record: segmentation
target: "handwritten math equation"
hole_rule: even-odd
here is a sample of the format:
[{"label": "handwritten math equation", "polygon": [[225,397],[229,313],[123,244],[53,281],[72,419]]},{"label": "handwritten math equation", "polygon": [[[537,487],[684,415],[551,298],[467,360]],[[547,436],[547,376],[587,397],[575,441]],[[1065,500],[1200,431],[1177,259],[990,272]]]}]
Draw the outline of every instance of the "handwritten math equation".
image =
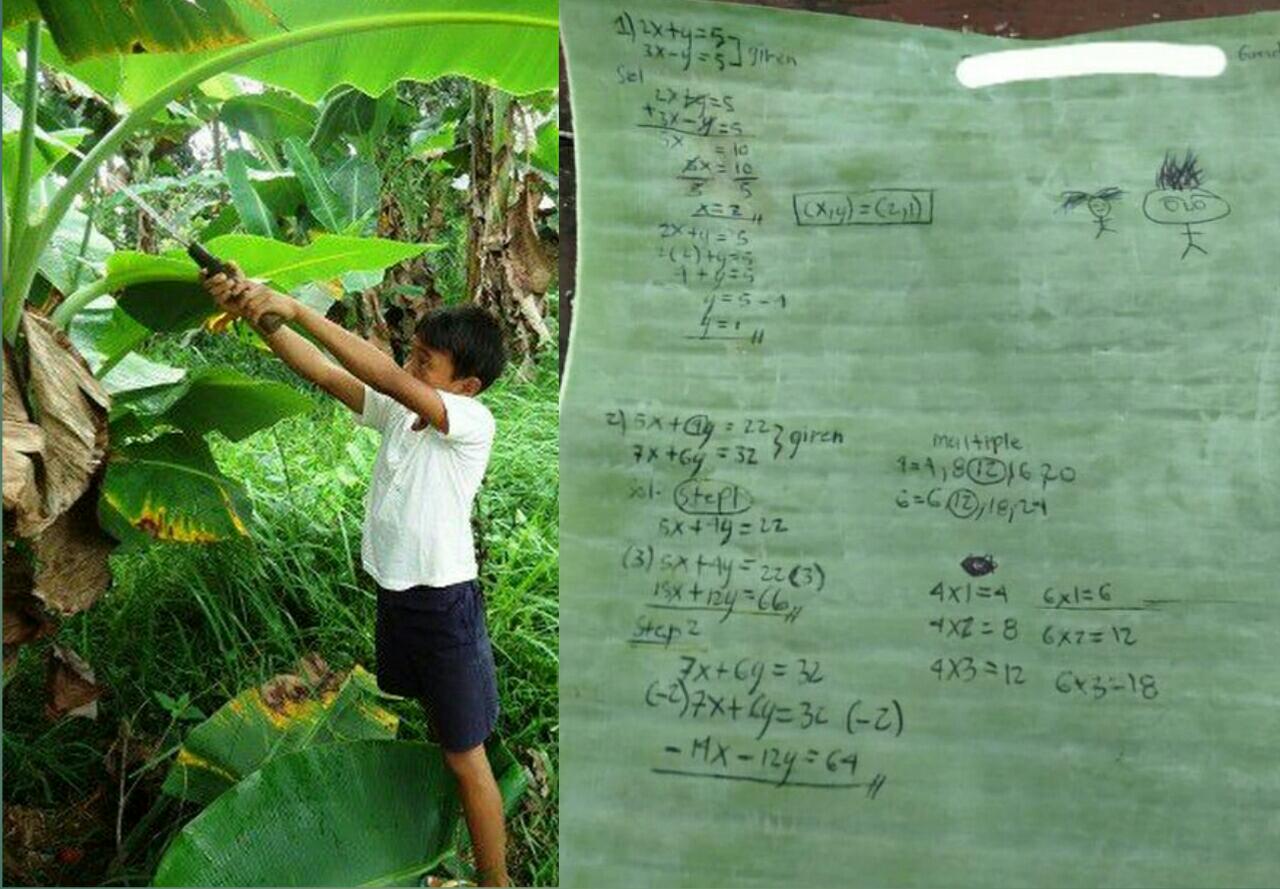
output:
[{"label": "handwritten math equation", "polygon": [[751,124],[757,118],[733,89],[708,89],[700,83],[707,72],[741,71],[745,76],[766,77],[770,71],[800,65],[795,55],[718,26],[696,25],[622,9],[612,21],[612,33],[624,55],[616,70],[620,102],[630,111],[634,131],[646,146],[655,147],[671,186],[670,198],[653,221],[657,278],[665,293],[692,296],[684,339],[715,349],[755,349],[765,346],[770,326],[787,307],[787,295],[766,290],[771,270],[762,267],[753,242],[766,220],[760,196],[768,187],[768,175],[756,156],[757,136]]},{"label": "handwritten math equation", "polygon": [[[1120,698],[1142,703],[1158,699],[1161,690],[1155,674],[1118,667],[1123,659],[1138,651],[1143,634],[1138,620],[1157,611],[1159,603],[1127,600],[1112,582],[1046,584],[1034,593],[1021,593],[1009,583],[995,581],[996,568],[982,578],[963,580],[940,579],[923,591],[927,600],[922,611],[923,632],[941,647],[925,666],[938,683],[960,686],[992,684],[1013,690],[1037,690],[1058,697],[1098,702]],[[1025,651],[1027,660],[1010,652]]]},{"label": "handwritten math equation", "polygon": [[613,34],[638,48],[641,58],[685,73],[696,66],[719,72],[735,68],[799,67],[797,57],[790,53],[762,43],[756,43],[720,26],[689,25],[670,18],[646,16],[623,11],[613,21]]},{"label": "handwritten math equation", "polygon": [[[645,709],[671,718],[680,737],[662,747],[665,773],[815,788],[862,788],[873,800],[888,779],[882,771],[863,779],[863,745],[889,743],[903,736],[907,719],[901,701],[895,698],[882,699],[833,690],[820,660],[803,657],[772,661],[750,656],[731,658],[678,654],[669,671],[645,685],[641,699]],[[742,730],[732,739],[721,733],[723,726]],[[799,742],[772,741],[780,732]]]},{"label": "handwritten math equation", "polygon": [[930,451],[899,454],[893,461],[893,474],[898,485],[892,501],[899,510],[916,512],[923,511],[962,521],[998,521],[1010,524],[1027,519],[1047,519],[1050,515],[1050,492],[1069,490],[1077,481],[1080,472],[1072,465],[1030,458],[1020,437],[1007,432],[995,435],[977,436],[937,433],[932,436]]}]

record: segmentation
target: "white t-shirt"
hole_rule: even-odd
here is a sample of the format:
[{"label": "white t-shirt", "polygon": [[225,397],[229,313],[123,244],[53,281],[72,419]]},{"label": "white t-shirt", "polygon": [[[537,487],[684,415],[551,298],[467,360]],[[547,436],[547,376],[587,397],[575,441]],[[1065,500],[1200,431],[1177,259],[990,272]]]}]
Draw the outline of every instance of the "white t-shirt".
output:
[{"label": "white t-shirt", "polygon": [[362,545],[362,566],[384,589],[401,590],[418,585],[443,586],[477,578],[477,571],[470,520],[474,498],[484,476],[495,432],[495,422],[489,410],[477,399],[438,390],[447,411],[449,433],[445,435],[431,425],[415,432],[412,428],[419,416],[388,396],[365,385],[364,408],[358,422],[383,434],[366,497]]}]

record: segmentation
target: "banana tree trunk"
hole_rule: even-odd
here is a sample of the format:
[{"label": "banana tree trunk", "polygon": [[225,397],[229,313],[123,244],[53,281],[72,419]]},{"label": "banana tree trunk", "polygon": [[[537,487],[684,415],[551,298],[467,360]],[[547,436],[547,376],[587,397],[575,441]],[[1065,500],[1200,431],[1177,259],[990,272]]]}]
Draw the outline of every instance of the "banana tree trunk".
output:
[{"label": "banana tree trunk", "polygon": [[547,310],[545,295],[552,276],[552,263],[538,237],[535,216],[540,194],[536,177],[518,175],[513,137],[514,103],[509,95],[478,84],[473,86],[471,125],[471,212],[468,244],[467,291],[476,303],[492,311],[502,322],[510,354],[523,378],[531,376],[535,354],[552,340],[545,321]]}]

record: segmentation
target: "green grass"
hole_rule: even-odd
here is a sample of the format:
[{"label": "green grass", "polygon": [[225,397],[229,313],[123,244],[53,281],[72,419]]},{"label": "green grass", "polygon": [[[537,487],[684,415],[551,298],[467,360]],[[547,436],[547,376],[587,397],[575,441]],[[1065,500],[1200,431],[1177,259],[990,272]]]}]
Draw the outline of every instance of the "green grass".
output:
[{"label": "green grass", "polygon": [[[305,385],[315,398],[315,408],[236,444],[211,435],[211,446],[222,471],[246,485],[255,507],[250,540],[207,546],[167,544],[112,558],[115,585],[98,605],[66,621],[58,638],[88,659],[109,691],[96,722],[73,718],[50,724],[42,715],[44,642],[26,647],[4,697],[4,801],[64,812],[101,794],[105,816],[57,840],[86,852],[75,865],[53,863],[45,875],[63,885],[102,885],[115,845],[118,785],[103,763],[122,719],[129,719],[136,748],[147,743],[159,762],[182,737],[152,693],[187,694],[208,715],[243,688],[292,669],[300,653],[318,651],[334,668],[374,664],[374,587],[359,567],[364,490],[377,445],[377,433],[356,426],[347,409]],[[481,396],[497,420],[497,436],[475,517],[502,710],[497,734],[526,766],[536,756],[551,765],[546,797],[534,791],[509,825],[509,866],[517,885],[557,885],[558,792],[554,778],[558,754],[558,430],[556,356],[549,348],[530,384],[504,377]],[[148,357],[192,367],[225,362],[259,376],[298,381],[273,356],[230,338],[198,333],[185,342],[172,336],[148,344]],[[147,884],[166,842],[195,811],[187,805],[174,817],[162,818],[110,883]],[[147,811],[168,761],[145,773],[124,812],[124,833]],[[413,702],[389,702],[402,719],[400,737],[424,738],[423,714]]]}]

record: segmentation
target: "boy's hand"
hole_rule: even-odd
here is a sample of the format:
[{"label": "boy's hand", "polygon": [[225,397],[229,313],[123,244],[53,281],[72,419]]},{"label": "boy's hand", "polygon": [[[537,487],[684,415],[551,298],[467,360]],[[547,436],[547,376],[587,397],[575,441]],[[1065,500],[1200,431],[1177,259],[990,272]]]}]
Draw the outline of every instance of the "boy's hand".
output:
[{"label": "boy's hand", "polygon": [[227,266],[230,270],[230,274],[221,272],[211,275],[203,268],[198,271],[201,285],[213,298],[221,310],[237,316],[240,316],[238,299],[248,283],[238,266],[233,262],[227,262]]},{"label": "boy's hand", "polygon": [[286,321],[296,318],[298,310],[297,301],[268,287],[260,282],[245,279],[241,291],[235,298],[236,310],[241,316],[249,319],[252,324],[258,326],[264,314],[276,314]]},{"label": "boy's hand", "polygon": [[245,278],[239,267],[233,262],[227,262],[231,275],[223,273],[209,275],[202,269],[200,273],[201,284],[214,298],[221,310],[236,316],[246,318],[257,327],[262,316],[269,313],[278,315],[287,320],[295,319],[298,306],[295,300],[271,289],[261,282]]}]

